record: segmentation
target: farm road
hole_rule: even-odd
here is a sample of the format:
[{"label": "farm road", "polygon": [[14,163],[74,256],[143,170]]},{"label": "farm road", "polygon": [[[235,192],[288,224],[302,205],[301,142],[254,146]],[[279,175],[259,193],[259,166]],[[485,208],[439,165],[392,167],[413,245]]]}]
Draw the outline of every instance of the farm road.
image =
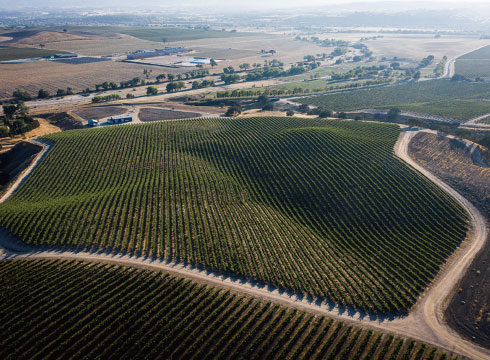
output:
[{"label": "farm road", "polygon": [[[35,249],[16,243],[4,232],[0,232],[0,259],[41,258],[65,258],[92,261],[102,261],[133,266],[142,266],[159,271],[164,271],[214,285],[230,289],[259,298],[313,313],[322,314],[341,321],[416,339],[453,351],[471,359],[486,360],[490,358],[490,350],[478,346],[462,338],[445,323],[443,316],[446,301],[486,240],[487,229],[485,220],[479,211],[468,201],[448,185],[413,161],[408,155],[408,143],[418,131],[404,127],[395,148],[395,154],[438,185],[457,200],[468,212],[471,223],[471,228],[463,245],[452,256],[431,285],[420,298],[408,316],[397,318],[387,318],[371,315],[340,307],[334,304],[316,301],[279,291],[273,288],[187,266],[181,264],[140,257],[104,252],[90,252],[56,249]],[[44,149],[4,196],[0,199],[0,203],[6,200],[32,171],[49,149],[49,145],[42,144]],[[36,140],[31,141],[40,144]]]}]

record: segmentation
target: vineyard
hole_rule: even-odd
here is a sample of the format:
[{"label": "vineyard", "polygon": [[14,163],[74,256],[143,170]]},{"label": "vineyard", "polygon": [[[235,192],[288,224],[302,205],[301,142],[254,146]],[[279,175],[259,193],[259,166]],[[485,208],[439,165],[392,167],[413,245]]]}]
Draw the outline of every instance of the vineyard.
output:
[{"label": "vineyard", "polygon": [[179,262],[304,294],[321,297],[356,308],[385,313],[404,312],[413,305],[444,263],[465,237],[468,222],[464,211],[450,196],[412,170],[392,154],[400,129],[394,125],[313,119],[264,117],[256,118],[184,120],[86,130],[76,130],[45,136],[45,140],[53,145],[45,158],[10,199],[0,206],[1,225],[28,244],[39,246],[75,247],[82,249],[105,249]]},{"label": "vineyard", "polygon": [[490,45],[482,48],[462,56],[457,59],[455,65],[455,70],[456,74],[462,75],[469,78],[474,79],[478,77],[485,79],[490,79]]},{"label": "vineyard", "polygon": [[479,120],[475,123],[481,124],[490,125],[490,117],[486,117],[484,118]]},{"label": "vineyard", "polygon": [[[429,115],[442,116],[454,119],[466,119],[490,112],[490,104],[486,101],[476,101],[480,100],[488,100],[490,95],[490,84],[484,83],[459,82],[442,79],[436,80],[419,82],[374,89],[353,91],[346,93],[332,94],[296,99],[297,102],[318,106],[322,106],[334,111],[348,111],[361,109],[398,107],[402,110],[424,113]],[[453,101],[457,101],[457,105],[450,106]]]},{"label": "vineyard", "polygon": [[107,264],[62,260],[11,260],[0,262],[0,357],[4,359],[78,358],[125,359],[156,358],[167,359],[366,359],[457,359],[438,349],[416,341],[362,329],[326,318],[283,307],[162,273]]}]

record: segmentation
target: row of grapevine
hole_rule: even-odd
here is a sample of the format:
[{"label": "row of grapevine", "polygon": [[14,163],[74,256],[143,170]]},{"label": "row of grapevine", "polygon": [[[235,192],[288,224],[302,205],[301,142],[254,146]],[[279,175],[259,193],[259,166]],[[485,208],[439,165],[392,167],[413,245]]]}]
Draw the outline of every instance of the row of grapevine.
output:
[{"label": "row of grapevine", "polygon": [[319,316],[312,315],[168,275],[145,270],[105,264],[63,260],[10,260],[0,262],[0,358],[5,359],[70,359],[92,358],[115,359],[300,359],[450,359],[443,351],[425,344],[354,327]]},{"label": "row of grapevine", "polygon": [[249,280],[375,312],[405,312],[435,276],[440,267],[465,237],[467,225],[463,209],[443,191],[413,171],[393,155],[393,146],[399,134],[398,126],[298,118],[252,118],[248,119],[201,119],[66,132],[45,137],[54,145],[43,161],[12,197],[0,207],[0,224],[28,244],[86,249],[106,249],[190,264],[225,274],[233,274]]}]

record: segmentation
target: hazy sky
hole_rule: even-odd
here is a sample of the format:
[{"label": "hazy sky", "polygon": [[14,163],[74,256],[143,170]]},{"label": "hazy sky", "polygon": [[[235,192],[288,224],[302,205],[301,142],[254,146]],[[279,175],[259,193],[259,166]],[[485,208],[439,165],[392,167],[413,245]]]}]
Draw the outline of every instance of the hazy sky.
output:
[{"label": "hazy sky", "polygon": [[[489,5],[490,0],[471,0],[467,2],[460,0],[437,0],[421,1],[393,0],[376,1],[370,0],[287,0],[183,0],[176,1],[172,0],[60,0],[0,0],[0,9],[17,9],[24,8],[45,9],[100,8],[144,10],[152,9],[157,11],[163,9],[176,10],[189,8],[202,9],[215,12],[245,9],[249,10],[271,8],[281,8],[302,7],[319,6],[327,10],[330,6],[334,9],[343,8],[349,4],[349,8],[355,10],[383,9],[400,10],[419,8],[436,8],[442,10],[450,8],[466,8],[474,11],[472,4],[482,6]],[[376,4],[371,7],[370,3]]]},{"label": "hazy sky", "polygon": [[185,0],[181,1],[169,0],[86,0],[82,1],[76,0],[18,0],[13,2],[12,0],[0,0],[0,6],[5,8],[9,6],[24,6],[36,8],[42,8],[43,6],[54,7],[77,7],[94,6],[101,7],[108,6],[113,7],[118,6],[122,7],[131,6],[172,7],[176,8],[180,6],[192,6],[205,7],[216,6],[221,8],[240,7],[271,7],[279,8],[284,7],[317,6],[323,6],[344,4],[351,3],[392,3],[396,3],[420,7],[443,3],[447,4],[450,3],[452,7],[458,6],[467,7],[470,3],[487,4],[490,0],[471,0],[470,2],[462,1],[433,0],[425,1],[387,0],[382,1],[362,0],[347,1],[343,0],[251,0],[244,1],[240,0]]}]

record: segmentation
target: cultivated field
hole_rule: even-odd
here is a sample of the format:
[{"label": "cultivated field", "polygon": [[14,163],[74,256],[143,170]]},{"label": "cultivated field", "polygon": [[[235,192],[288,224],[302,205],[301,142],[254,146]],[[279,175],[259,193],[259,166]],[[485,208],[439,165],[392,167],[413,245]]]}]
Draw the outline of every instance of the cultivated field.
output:
[{"label": "cultivated field", "polygon": [[10,199],[0,207],[1,224],[25,242],[34,245],[75,246],[81,248],[105,248],[194,264],[226,274],[236,274],[243,278],[322,297],[358,308],[379,312],[404,312],[413,304],[466,234],[466,218],[462,208],[442,190],[418,175],[393,155],[393,147],[399,135],[398,126],[298,118],[242,118],[238,119],[201,119],[58,133],[44,138],[54,145],[43,161]]},{"label": "cultivated field", "polygon": [[0,263],[0,297],[2,304],[0,311],[0,357],[5,358],[93,358],[116,359],[128,358],[217,359],[233,358],[254,359],[401,359],[449,359],[448,355],[440,350],[422,343],[351,326],[330,319],[283,307],[166,274],[119,266],[60,260],[13,260]]},{"label": "cultivated field", "polygon": [[35,58],[46,56],[51,56],[57,53],[60,53],[60,51],[44,49],[28,48],[0,48],[0,61],[7,61],[20,59]]},{"label": "cultivated field", "polygon": [[379,58],[384,57],[391,58],[396,57],[400,59],[405,59],[418,62],[423,58],[429,55],[435,56],[435,61],[439,61],[444,56],[451,58],[465,52],[479,47],[489,43],[489,40],[480,39],[478,36],[457,36],[443,35],[438,39],[432,34],[405,34],[371,33],[353,33],[332,33],[321,35],[320,38],[331,38],[350,41],[353,43],[357,42],[362,38],[371,38],[375,36],[383,36],[374,40],[367,40],[362,42]]},{"label": "cultivated field", "polygon": [[94,107],[80,108],[72,112],[86,120],[93,119],[97,120],[111,116],[121,115],[127,112],[129,110],[125,107],[115,106],[97,106],[99,107]]},{"label": "cultivated field", "polygon": [[140,108],[139,113],[139,119],[144,122],[158,121],[162,120],[179,119],[184,119],[200,117],[201,115],[200,113],[186,112],[170,110],[165,109],[153,108]]},{"label": "cultivated field", "polygon": [[361,90],[344,93],[302,98],[294,101],[319,106],[323,106],[334,111],[343,111],[374,108],[383,108],[398,107],[403,110],[414,111],[430,115],[442,116],[455,119],[467,119],[490,112],[490,101],[476,101],[480,100],[488,100],[490,96],[490,84],[483,83],[458,82],[443,79],[439,80],[426,81],[393,86],[368,90]]},{"label": "cultivated field", "polygon": [[457,59],[455,65],[455,70],[456,74],[460,74],[469,78],[474,79],[478,77],[485,79],[490,79],[490,46],[487,46],[480,49],[467,54]]},{"label": "cultivated field", "polygon": [[[457,141],[431,134],[422,133],[415,136],[409,146],[410,154],[417,162],[455,188],[475,205],[490,219],[490,168],[484,168],[472,160],[466,147]],[[487,265],[490,261],[490,243],[488,239],[485,247],[476,258],[459,286],[458,290],[450,304],[446,315],[450,325],[467,338],[471,338],[483,346],[489,347],[490,341],[490,315],[488,305],[490,301],[490,269]]]},{"label": "cultivated field", "polygon": [[134,64],[110,61],[75,65],[71,64],[66,64],[59,62],[42,61],[22,64],[0,64],[0,72],[2,75],[2,80],[0,84],[0,97],[4,97],[11,96],[12,92],[19,88],[24,88],[33,95],[37,95],[37,91],[41,88],[48,90],[51,94],[55,94],[57,89],[65,89],[70,86],[76,91],[81,91],[88,87],[94,90],[95,84],[99,84],[105,81],[109,82],[113,81],[117,83],[129,80],[135,77],[144,77],[143,72],[144,69],[150,69],[156,74],[171,72],[158,67],[145,66]]},{"label": "cultivated field", "polygon": [[484,118],[477,121],[477,123],[482,124],[490,125],[490,116],[485,118]]}]

